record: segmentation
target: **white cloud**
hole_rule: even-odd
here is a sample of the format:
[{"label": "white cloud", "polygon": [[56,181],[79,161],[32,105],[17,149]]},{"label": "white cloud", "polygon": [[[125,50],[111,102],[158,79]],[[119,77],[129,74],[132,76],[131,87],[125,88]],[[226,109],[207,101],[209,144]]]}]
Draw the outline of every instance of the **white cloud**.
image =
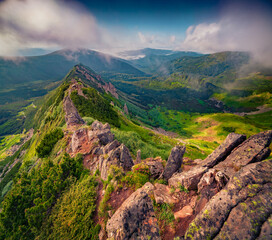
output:
[{"label": "white cloud", "polygon": [[176,37],[177,36],[174,35],[170,36],[170,42],[169,40],[170,44],[171,44],[175,42],[176,41]]},{"label": "white cloud", "polygon": [[141,43],[146,44],[152,44],[155,39],[155,36],[153,35],[145,35],[141,32],[138,32],[138,36],[140,40]]},{"label": "white cloud", "polygon": [[266,15],[265,12],[253,12],[255,13],[249,12],[237,14],[237,12],[232,13],[228,13],[223,16],[220,21],[212,23],[204,23],[194,26],[190,26],[187,30],[185,39],[182,43],[180,49],[185,50],[196,51],[204,53],[209,53],[223,51],[248,51],[252,53],[256,60],[261,61],[271,66],[272,64],[272,51],[271,44],[272,38],[271,17]]},{"label": "white cloud", "polygon": [[8,55],[16,54],[16,51],[21,48],[32,47],[88,47],[92,46],[93,48],[109,44],[105,41],[109,38],[104,37],[105,31],[99,27],[95,19],[90,13],[86,11],[79,5],[74,3],[70,3],[54,0],[8,0],[0,3],[0,55]]}]

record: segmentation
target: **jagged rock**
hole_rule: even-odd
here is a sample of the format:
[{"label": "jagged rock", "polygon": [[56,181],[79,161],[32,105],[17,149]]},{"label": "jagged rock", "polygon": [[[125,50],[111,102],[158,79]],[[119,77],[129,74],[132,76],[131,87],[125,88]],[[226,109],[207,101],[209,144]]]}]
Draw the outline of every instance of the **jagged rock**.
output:
[{"label": "jagged rock", "polygon": [[107,154],[114,149],[115,149],[120,146],[120,142],[119,144],[118,140],[114,140],[114,141],[107,144],[103,149],[103,153],[106,154]]},{"label": "jagged rock", "polygon": [[[87,128],[81,128],[79,129],[74,131],[74,132],[71,139],[71,145],[72,153],[75,153],[81,149],[83,144],[88,142],[88,133]],[[82,150],[81,153],[83,153]],[[84,153],[86,153],[85,151]]]},{"label": "jagged rock", "polygon": [[66,96],[63,101],[63,106],[65,113],[65,119],[67,126],[68,127],[80,124],[84,124],[85,123],[84,121],[80,116],[77,110],[69,96]]},{"label": "jagged rock", "polygon": [[163,177],[167,180],[172,177],[172,175],[180,169],[182,163],[182,159],[185,152],[186,147],[184,146],[175,146],[171,151],[170,155],[167,162],[163,175]]},{"label": "jagged rock", "polygon": [[260,231],[261,231],[262,225],[269,217],[272,211],[272,197],[271,193],[272,183],[271,173],[272,169],[272,159],[260,162],[250,164],[244,167],[238,172],[232,176],[225,188],[218,193],[208,202],[204,208],[196,217],[190,225],[186,232],[185,239],[206,239],[208,235],[210,239],[224,239],[225,236],[228,239],[241,239],[241,235],[245,239],[255,239]]},{"label": "jagged rock", "polygon": [[193,214],[193,210],[191,206],[188,206],[190,205],[184,207],[179,211],[174,213],[174,218],[177,219],[181,218],[185,218],[192,215]]},{"label": "jagged rock", "polygon": [[169,185],[174,187],[177,188],[181,185],[188,189],[189,190],[197,190],[197,187],[199,182],[201,178],[208,170],[208,168],[206,167],[196,166],[198,167],[195,167],[186,172],[177,173],[172,176],[168,181]]},{"label": "jagged rock", "polygon": [[105,145],[113,141],[114,140],[114,136],[111,132],[110,129],[110,125],[107,123],[103,125],[102,123],[96,120],[96,121],[93,122],[91,126],[91,127],[93,129],[88,132],[89,140],[96,138],[98,139],[100,144]]},{"label": "jagged rock", "polygon": [[240,169],[244,166],[250,163],[257,162],[262,160],[269,156],[271,150],[268,148],[271,142],[272,138],[272,130],[266,131],[252,136],[237,147],[224,161],[217,164],[214,168],[221,171],[229,177],[230,177],[234,174]]},{"label": "jagged rock", "polygon": [[220,190],[227,184],[228,180],[229,180],[225,174],[220,171],[218,172],[217,172],[215,176],[215,180],[217,184],[218,189],[220,189]]},{"label": "jagged rock", "polygon": [[215,169],[211,169],[203,175],[200,180],[197,186],[198,192],[200,192],[205,186],[209,186],[210,185],[214,182],[216,173],[216,170]]},{"label": "jagged rock", "polygon": [[109,239],[120,239],[124,240],[135,239],[143,240],[150,239],[155,239],[153,240],[161,239],[159,233],[159,229],[153,208],[152,201],[148,195],[148,194],[152,189],[153,185],[147,182],[144,186],[133,193],[127,198],[121,206],[115,213],[108,221],[106,227]]},{"label": "jagged rock", "polygon": [[122,168],[126,171],[130,171],[133,165],[134,165],[133,160],[131,156],[128,148],[123,144],[121,144],[120,149],[120,164]]},{"label": "jagged rock", "polygon": [[137,155],[136,159],[135,164],[137,164],[141,163],[141,150],[138,150],[137,153]]},{"label": "jagged rock", "polygon": [[149,168],[150,174],[151,174],[150,176],[154,179],[159,178],[162,174],[164,169],[162,164],[162,160],[157,159],[153,159],[149,161],[146,161],[145,163]]},{"label": "jagged rock", "polygon": [[134,164],[131,156],[127,147],[123,144],[120,144],[122,145],[108,153],[110,154],[109,155],[106,159],[102,156],[100,157],[99,162],[100,169],[99,169],[101,173],[101,178],[104,180],[106,180],[108,176],[109,170],[112,165],[115,165],[119,167],[122,167],[125,172],[128,171],[130,171],[132,167]]},{"label": "jagged rock", "polygon": [[155,183],[154,196],[155,200],[157,204],[165,203],[169,204],[173,204],[178,201],[177,200],[171,196],[170,192],[170,188],[167,186],[163,184]]},{"label": "jagged rock", "polygon": [[246,140],[246,136],[244,135],[234,133],[230,133],[222,144],[209,155],[206,159],[201,162],[201,166],[210,168],[214,166],[225,159],[231,152],[234,148],[241,144],[242,142]]}]

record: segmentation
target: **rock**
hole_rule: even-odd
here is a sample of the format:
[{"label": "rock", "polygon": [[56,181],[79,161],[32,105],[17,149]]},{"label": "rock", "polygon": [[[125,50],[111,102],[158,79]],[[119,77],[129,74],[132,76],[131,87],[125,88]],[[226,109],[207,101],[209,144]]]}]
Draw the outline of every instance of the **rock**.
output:
[{"label": "rock", "polygon": [[182,162],[182,159],[185,152],[186,147],[184,146],[175,146],[171,151],[170,155],[167,162],[163,175],[163,177],[167,180],[171,178],[173,174],[179,170],[181,166]]},{"label": "rock", "polygon": [[155,179],[159,178],[162,174],[164,169],[161,161],[157,160],[153,159],[155,160],[151,160],[144,163],[149,167],[150,174],[151,174],[150,176],[154,179]]},{"label": "rock", "polygon": [[129,115],[129,112],[126,104],[125,102],[124,109],[124,113],[128,115]]},{"label": "rock", "polygon": [[271,239],[272,235],[272,215],[270,215],[270,217],[264,222],[262,226],[261,231],[258,238],[256,239],[260,240],[264,240]]},{"label": "rock", "polygon": [[103,125],[102,123],[96,120],[96,121],[93,122],[91,126],[92,130],[91,129],[88,133],[89,139],[90,141],[94,139],[96,137],[101,145],[106,145],[114,140],[114,136],[111,132],[110,129],[110,125],[107,123]]},{"label": "rock", "polygon": [[234,133],[230,133],[222,144],[209,155],[206,159],[201,162],[201,166],[210,168],[214,166],[225,159],[231,152],[232,150],[246,140],[246,136],[244,135]]},{"label": "rock", "polygon": [[197,187],[199,182],[201,178],[208,170],[208,168],[206,167],[197,166],[193,168],[186,172],[177,173],[172,176],[168,181],[169,185],[174,187],[177,188],[181,185],[188,189],[189,190],[197,190]]},{"label": "rock", "polygon": [[[124,240],[135,239],[143,240],[150,239],[155,239],[153,240],[161,239],[159,233],[159,229],[153,208],[152,201],[148,195],[147,191],[149,191],[151,186],[146,187],[145,185],[133,193],[124,201],[120,208],[118,208],[114,215],[108,221],[106,227],[109,239],[120,239]],[[148,186],[153,184],[148,183]]]},{"label": "rock", "polygon": [[210,185],[214,182],[216,173],[216,170],[215,169],[211,169],[203,175],[199,182],[197,186],[198,192],[202,192],[201,191],[205,186],[209,186]]},{"label": "rock", "polygon": [[136,159],[135,164],[137,164],[141,163],[141,150],[138,150],[137,153],[137,155]]},{"label": "rock", "polygon": [[217,164],[214,168],[222,172],[229,177],[233,175],[243,167],[250,163],[257,162],[262,160],[269,156],[271,150],[268,148],[271,142],[272,138],[272,130],[268,131],[265,131],[250,137],[236,148],[224,161]]},{"label": "rock", "polygon": [[[71,145],[72,153],[75,153],[79,151],[82,147],[82,145],[88,142],[88,137],[87,128],[81,128],[79,129],[74,131],[74,132],[71,139]],[[86,149],[85,151],[84,153],[86,153]],[[82,151],[80,152],[83,153]]]},{"label": "rock", "polygon": [[123,144],[121,144],[120,149],[120,163],[121,167],[125,170],[123,171],[130,171],[133,165],[134,165],[133,160],[127,147]]},{"label": "rock", "polygon": [[217,172],[215,176],[215,180],[217,184],[217,188],[221,190],[227,183],[229,179],[228,178],[225,174],[220,171],[218,172]]},{"label": "rock", "polygon": [[155,183],[154,197],[157,204],[165,203],[169,204],[173,204],[178,201],[172,197],[170,193],[170,188],[167,186],[163,184]]},{"label": "rock", "polygon": [[69,96],[66,96],[63,101],[63,108],[65,112],[65,119],[67,126],[68,127],[80,124],[84,124],[85,123],[83,119],[80,116],[77,110]]},{"label": "rock", "polygon": [[114,141],[107,144],[103,149],[103,153],[106,154],[107,154],[111,151],[115,149],[120,146],[120,143],[116,140],[114,140]]},{"label": "rock", "polygon": [[123,144],[122,145],[115,149],[109,152],[107,159],[102,156],[100,157],[99,162],[99,169],[101,173],[101,178],[104,180],[106,180],[108,176],[109,170],[112,165],[115,165],[119,167],[122,167],[125,172],[128,171],[130,171],[132,167],[134,164],[131,156],[127,147]]},{"label": "rock", "polygon": [[177,219],[181,218],[185,218],[192,215],[193,213],[193,208],[192,210],[191,205],[190,207],[189,205],[184,207],[179,211],[174,213],[174,218]]},{"label": "rock", "polygon": [[204,209],[200,212],[189,226],[186,232],[185,239],[206,239],[208,235],[210,239],[224,239],[227,235],[227,239],[241,239],[241,235],[245,239],[255,239],[260,231],[261,231],[262,225],[269,217],[272,211],[272,197],[271,193],[272,183],[271,173],[272,169],[272,159],[260,162],[250,164],[244,167],[238,172],[232,176],[225,188],[218,193],[205,205]]}]

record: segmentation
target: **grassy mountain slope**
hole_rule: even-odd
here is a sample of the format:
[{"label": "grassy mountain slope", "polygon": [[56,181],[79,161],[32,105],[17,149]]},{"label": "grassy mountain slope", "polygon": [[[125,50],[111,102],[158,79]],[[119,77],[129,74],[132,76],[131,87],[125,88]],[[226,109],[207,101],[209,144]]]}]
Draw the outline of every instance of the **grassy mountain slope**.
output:
[{"label": "grassy mountain slope", "polygon": [[130,57],[129,63],[130,63],[137,68],[147,73],[151,74],[155,74],[159,71],[163,71],[166,70],[164,66],[165,64],[166,63],[172,60],[187,56],[195,57],[197,56],[201,56],[201,54],[194,52],[174,51],[170,50],[156,49],[145,48],[140,50],[123,52],[121,56]]}]

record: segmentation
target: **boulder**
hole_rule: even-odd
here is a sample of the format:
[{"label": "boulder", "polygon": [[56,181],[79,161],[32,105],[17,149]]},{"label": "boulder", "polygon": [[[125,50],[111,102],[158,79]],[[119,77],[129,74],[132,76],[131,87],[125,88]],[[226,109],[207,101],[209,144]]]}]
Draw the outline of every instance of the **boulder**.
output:
[{"label": "boulder", "polygon": [[120,239],[124,240],[135,239],[144,240],[149,239],[153,239],[155,240],[160,239],[159,229],[153,208],[152,201],[148,195],[153,188],[153,184],[147,183],[144,186],[133,193],[125,200],[121,206],[107,222],[106,228],[108,235],[108,239]]},{"label": "boulder", "polygon": [[206,167],[197,166],[193,168],[186,172],[177,173],[172,176],[168,181],[169,185],[174,187],[177,188],[181,185],[188,189],[189,190],[197,190],[197,187],[199,182],[201,178],[208,170],[208,168]]},{"label": "boulder", "polygon": [[149,167],[150,175],[153,179],[157,179],[158,178],[162,175],[164,168],[162,162],[162,160],[160,159],[153,159],[149,161],[146,161],[145,164]]},{"label": "boulder", "polygon": [[272,169],[272,160],[264,161],[250,164],[244,167],[238,172],[232,176],[225,188],[215,195],[205,206],[189,226],[186,232],[185,239],[207,239],[207,235],[211,239],[224,239],[227,235],[227,239],[241,239],[241,235],[245,239],[256,239],[262,228],[263,223],[265,223],[270,216],[272,211],[272,197],[271,193],[272,183],[271,173]]},{"label": "boulder", "polygon": [[187,205],[189,206],[184,206],[182,209],[177,212],[174,213],[174,218],[177,219],[181,218],[185,218],[192,215],[193,214],[193,210],[191,206]]},{"label": "boulder", "polygon": [[262,226],[261,231],[258,238],[256,239],[259,240],[264,240],[271,239],[272,233],[272,213],[269,218],[264,222]]},{"label": "boulder", "polygon": [[63,101],[63,108],[65,112],[65,119],[67,126],[68,127],[80,124],[84,124],[85,123],[83,119],[80,116],[77,110],[69,96],[66,96]]},{"label": "boulder", "polygon": [[211,153],[206,159],[201,162],[201,166],[210,168],[214,166],[225,159],[231,152],[232,150],[246,140],[246,136],[244,135],[234,133],[230,133],[222,144]]},{"label": "boulder", "polygon": [[271,151],[268,147],[270,145],[272,138],[272,130],[268,131],[265,131],[250,137],[236,148],[224,161],[217,164],[214,168],[222,172],[229,177],[233,175],[243,167],[250,163],[258,162],[268,157]]},{"label": "boulder", "polygon": [[154,196],[155,200],[157,204],[165,203],[169,204],[173,204],[178,201],[177,200],[171,196],[170,192],[170,188],[167,186],[163,184],[155,183]]},{"label": "boulder", "polygon": [[172,149],[166,165],[163,175],[163,177],[167,180],[171,178],[173,174],[177,172],[180,168],[182,163],[182,159],[185,152],[186,148],[185,146],[178,146],[180,145],[176,146]]}]

